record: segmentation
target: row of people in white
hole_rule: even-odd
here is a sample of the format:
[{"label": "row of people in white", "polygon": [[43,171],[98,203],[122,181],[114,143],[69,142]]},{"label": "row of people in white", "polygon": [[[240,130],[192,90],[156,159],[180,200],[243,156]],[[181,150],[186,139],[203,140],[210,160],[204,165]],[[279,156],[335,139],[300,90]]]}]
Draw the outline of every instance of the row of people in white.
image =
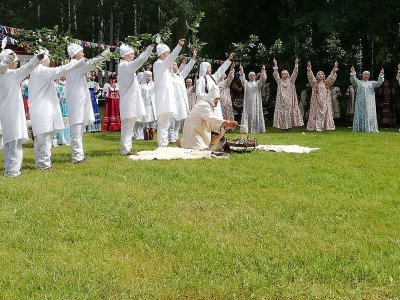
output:
[{"label": "row of people in white", "polygon": [[58,130],[64,129],[64,124],[60,110],[54,80],[67,74],[67,101],[70,109],[69,118],[71,129],[72,163],[78,163],[84,161],[84,155],[82,143],[82,135],[84,126],[93,122],[93,112],[86,83],[85,74],[95,68],[95,63],[103,61],[108,50],[104,51],[101,56],[88,61],[84,60],[83,48],[76,44],[72,44],[67,48],[72,61],[69,64],[55,68],[50,68],[50,57],[47,51],[39,53],[27,64],[17,69],[18,58],[12,50],[3,50],[0,56],[3,68],[8,68],[0,77],[0,117],[4,140],[4,163],[6,176],[20,176],[23,152],[22,146],[28,139],[27,129],[20,87],[21,82],[31,73],[31,79],[29,83],[30,97],[29,106],[31,113],[32,130],[35,137],[34,142],[35,162],[37,169],[47,169],[51,167],[51,155],[52,135]]}]

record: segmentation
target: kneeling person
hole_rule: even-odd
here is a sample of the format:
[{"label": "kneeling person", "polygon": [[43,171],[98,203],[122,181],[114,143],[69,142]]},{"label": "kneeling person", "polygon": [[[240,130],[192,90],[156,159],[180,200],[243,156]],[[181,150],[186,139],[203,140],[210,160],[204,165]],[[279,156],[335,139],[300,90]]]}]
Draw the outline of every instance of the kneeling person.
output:
[{"label": "kneeling person", "polygon": [[209,92],[207,96],[195,104],[185,121],[183,131],[183,137],[181,143],[182,148],[199,150],[203,149],[207,149],[210,147],[211,137],[211,131],[219,131],[221,126],[230,127],[232,128],[238,126],[237,122],[233,121],[225,120],[215,115],[214,110],[218,103],[220,95],[218,87],[213,87]]}]

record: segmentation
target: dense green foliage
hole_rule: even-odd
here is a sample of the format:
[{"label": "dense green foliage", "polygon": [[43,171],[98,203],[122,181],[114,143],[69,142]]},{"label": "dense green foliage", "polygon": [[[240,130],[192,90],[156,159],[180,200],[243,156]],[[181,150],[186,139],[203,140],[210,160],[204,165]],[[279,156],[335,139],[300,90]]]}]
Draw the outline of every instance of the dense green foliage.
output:
[{"label": "dense green foliage", "polygon": [[[136,34],[150,33],[155,34],[164,26],[166,22],[174,17],[179,18],[174,30],[174,37],[188,37],[188,29],[186,22],[191,23],[199,11],[205,11],[205,16],[199,33],[202,41],[208,43],[201,56],[223,58],[233,42],[246,42],[251,34],[257,35],[262,43],[269,49],[279,38],[283,43],[282,51],[273,54],[286,66],[290,67],[294,56],[299,56],[304,63],[310,59],[321,68],[330,68],[336,58],[344,66],[355,65],[378,72],[381,67],[385,67],[392,78],[400,57],[400,3],[396,0],[366,0],[362,1],[350,0],[328,0],[324,1],[302,0],[268,1],[248,1],[228,0],[212,1],[166,0],[150,1],[139,0],[135,1],[115,0],[92,1],[72,0],[62,2],[43,0],[24,1],[16,0],[12,2],[5,2],[0,8],[1,24],[29,29],[58,26],[62,32],[70,31],[74,37],[84,40],[109,43],[110,24],[114,24],[114,42]],[[251,61],[256,62],[255,50]]]},{"label": "dense green foliage", "polygon": [[[398,154],[400,147],[399,132],[383,130],[378,134],[356,134],[347,129],[340,128],[335,132],[301,134],[301,128],[287,134],[272,132],[256,136],[261,144],[298,144],[321,149],[310,154],[292,154],[257,152],[233,155],[229,159],[186,161],[132,161],[118,154],[119,133],[85,134],[84,141],[88,162],[80,165],[70,164],[70,148],[63,147],[53,149],[53,171],[38,171],[34,169],[32,143],[24,147],[23,175],[14,179],[0,177],[0,299],[397,299],[400,294],[400,255],[399,246],[400,224],[400,195]],[[135,142],[134,150],[155,149],[155,142]]]}]

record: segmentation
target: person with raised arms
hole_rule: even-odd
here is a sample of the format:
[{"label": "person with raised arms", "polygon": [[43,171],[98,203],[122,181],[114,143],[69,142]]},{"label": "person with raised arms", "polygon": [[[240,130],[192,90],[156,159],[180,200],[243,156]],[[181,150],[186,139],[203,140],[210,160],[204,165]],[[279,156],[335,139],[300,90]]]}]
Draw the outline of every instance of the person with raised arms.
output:
[{"label": "person with raised arms", "polygon": [[170,52],[170,48],[166,45],[162,43],[157,44],[157,51],[158,59],[153,65],[155,89],[155,95],[157,118],[157,137],[158,147],[167,147],[169,142],[168,136],[170,124],[172,119],[177,117],[178,111],[176,103],[172,72],[172,67],[174,62],[178,56],[184,44],[185,40],[181,39],[178,44],[172,52]]},{"label": "person with raised arms", "polygon": [[44,57],[43,53],[34,56],[28,63],[18,69],[18,57],[12,50],[6,49],[0,54],[1,60],[6,60],[9,67],[4,74],[0,75],[0,119],[2,128],[3,140],[4,175],[8,177],[15,177],[20,175],[23,156],[22,144],[28,141],[28,134],[20,84],[34,69]]},{"label": "person with raised arms", "polygon": [[123,43],[120,47],[120,51],[121,61],[118,67],[118,75],[117,80],[119,85],[120,103],[121,132],[120,147],[120,151],[121,155],[132,155],[131,149],[132,147],[132,139],[134,126],[136,121],[146,115],[146,110],[143,102],[140,85],[139,84],[136,73],[151,55],[155,45],[149,45],[145,51],[140,56],[135,59],[134,50],[129,46]]},{"label": "person with raised arms", "polygon": [[49,51],[45,50],[43,59],[31,74],[28,87],[29,91],[29,107],[32,129],[34,137],[34,154],[36,169],[43,170],[51,168],[51,151],[53,136],[56,132],[64,129],[64,123],[57,94],[56,86],[54,83],[55,80],[66,75],[69,71],[84,65],[86,63],[84,59],[77,60],[73,60],[67,64],[57,67],[50,67],[50,56]]},{"label": "person with raised arms", "polygon": [[[71,128],[71,135],[72,163],[82,163],[85,159],[82,138],[85,127],[92,124],[95,120],[94,113],[88,87],[87,85],[86,74],[87,73],[96,69],[96,65],[106,60],[106,56],[111,52],[108,48],[100,54],[100,56],[89,60],[82,66],[74,69],[69,72],[66,78],[66,90],[69,113],[68,117]],[[83,48],[77,44],[70,44],[67,49],[68,53],[72,60],[72,61],[84,58]]]}]

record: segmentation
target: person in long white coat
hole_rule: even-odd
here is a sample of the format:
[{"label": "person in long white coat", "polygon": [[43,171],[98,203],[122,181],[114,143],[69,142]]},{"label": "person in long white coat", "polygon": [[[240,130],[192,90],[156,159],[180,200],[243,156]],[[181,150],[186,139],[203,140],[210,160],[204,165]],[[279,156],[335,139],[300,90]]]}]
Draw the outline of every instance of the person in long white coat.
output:
[{"label": "person in long white coat", "polygon": [[[80,163],[85,160],[82,140],[83,132],[86,126],[91,125],[95,121],[94,114],[86,78],[86,73],[87,73],[96,69],[96,64],[106,60],[106,55],[110,52],[107,48],[100,56],[87,61],[85,65],[70,71],[67,76],[66,86],[67,102],[69,110],[69,114],[68,117],[71,128],[71,135],[72,163]],[[67,49],[68,53],[72,60],[79,60],[84,57],[83,48],[77,44],[70,44]]]},{"label": "person in long white coat", "polygon": [[31,74],[29,82],[29,108],[31,120],[31,124],[34,137],[34,152],[36,169],[43,170],[51,168],[51,151],[53,135],[57,132],[64,129],[64,123],[57,94],[56,86],[53,81],[61,77],[65,76],[68,72],[85,64],[85,59],[73,60],[68,64],[54,68],[50,67],[50,54],[46,50],[44,58]]},{"label": "person in long white coat", "polygon": [[19,176],[21,173],[21,168],[23,155],[22,144],[28,141],[28,137],[25,114],[20,86],[21,82],[30,74],[44,56],[43,54],[37,55],[26,64],[17,70],[18,58],[13,51],[6,49],[4,55],[6,56],[10,54],[14,57],[7,71],[2,75],[0,75],[0,119],[2,128],[3,138],[4,175],[11,177]]},{"label": "person in long white coat", "polygon": [[[2,75],[8,70],[9,66],[9,65],[15,58],[15,53],[13,53],[4,51],[0,53],[0,75]],[[0,124],[0,149],[4,148],[3,147],[3,139],[2,134],[1,121]]]},{"label": "person in long white coat", "polygon": [[158,59],[153,65],[155,89],[155,93],[157,117],[157,137],[158,147],[167,147],[169,142],[168,136],[171,119],[176,118],[178,114],[175,97],[175,93],[172,75],[172,67],[174,62],[178,56],[184,44],[184,39],[180,39],[178,44],[172,52],[170,52],[170,48],[166,45],[162,43],[157,45],[157,51]]},{"label": "person in long white coat", "polygon": [[195,65],[196,61],[197,52],[193,48],[192,55],[192,59],[186,64],[185,62],[179,69],[176,62],[173,63],[173,74],[172,74],[175,93],[175,97],[177,109],[177,117],[172,119],[170,124],[169,141],[171,143],[175,143],[178,138],[179,130],[181,126],[183,120],[186,118],[190,111],[189,106],[188,97],[185,84],[185,80]]},{"label": "person in long white coat", "polygon": [[142,122],[144,130],[144,140],[153,140],[154,130],[156,127],[156,109],[155,102],[154,87],[153,76],[151,71],[145,71],[142,77],[141,84],[142,97],[146,112],[146,116],[142,117]]},{"label": "person in long white coat", "polygon": [[141,89],[135,73],[138,71],[151,55],[155,45],[149,45],[145,51],[138,58],[134,59],[134,50],[124,43],[120,48],[121,61],[118,68],[118,76],[117,80],[119,84],[120,100],[121,133],[120,150],[121,155],[131,155],[133,129],[136,121],[146,115],[146,112],[141,93]]},{"label": "person in long white coat", "polygon": [[208,94],[195,104],[193,108],[190,112],[184,123],[183,132],[183,136],[180,144],[181,148],[201,150],[210,148],[211,138],[211,131],[219,131],[222,126],[233,128],[238,125],[236,121],[226,120],[215,115],[214,109],[216,108],[219,100],[220,94],[218,86],[214,86],[209,90]]},{"label": "person in long white coat", "polygon": [[[210,63],[206,62],[201,62],[199,69],[199,78],[196,83],[196,96],[198,101],[207,98],[207,94],[213,87],[218,86],[218,82],[222,75],[227,71],[231,64],[233,58],[235,54],[231,53],[227,60],[222,64],[214,74],[212,74],[212,68]],[[223,117],[221,106],[219,102],[218,103],[214,111],[215,111],[216,115],[222,119]]]}]

